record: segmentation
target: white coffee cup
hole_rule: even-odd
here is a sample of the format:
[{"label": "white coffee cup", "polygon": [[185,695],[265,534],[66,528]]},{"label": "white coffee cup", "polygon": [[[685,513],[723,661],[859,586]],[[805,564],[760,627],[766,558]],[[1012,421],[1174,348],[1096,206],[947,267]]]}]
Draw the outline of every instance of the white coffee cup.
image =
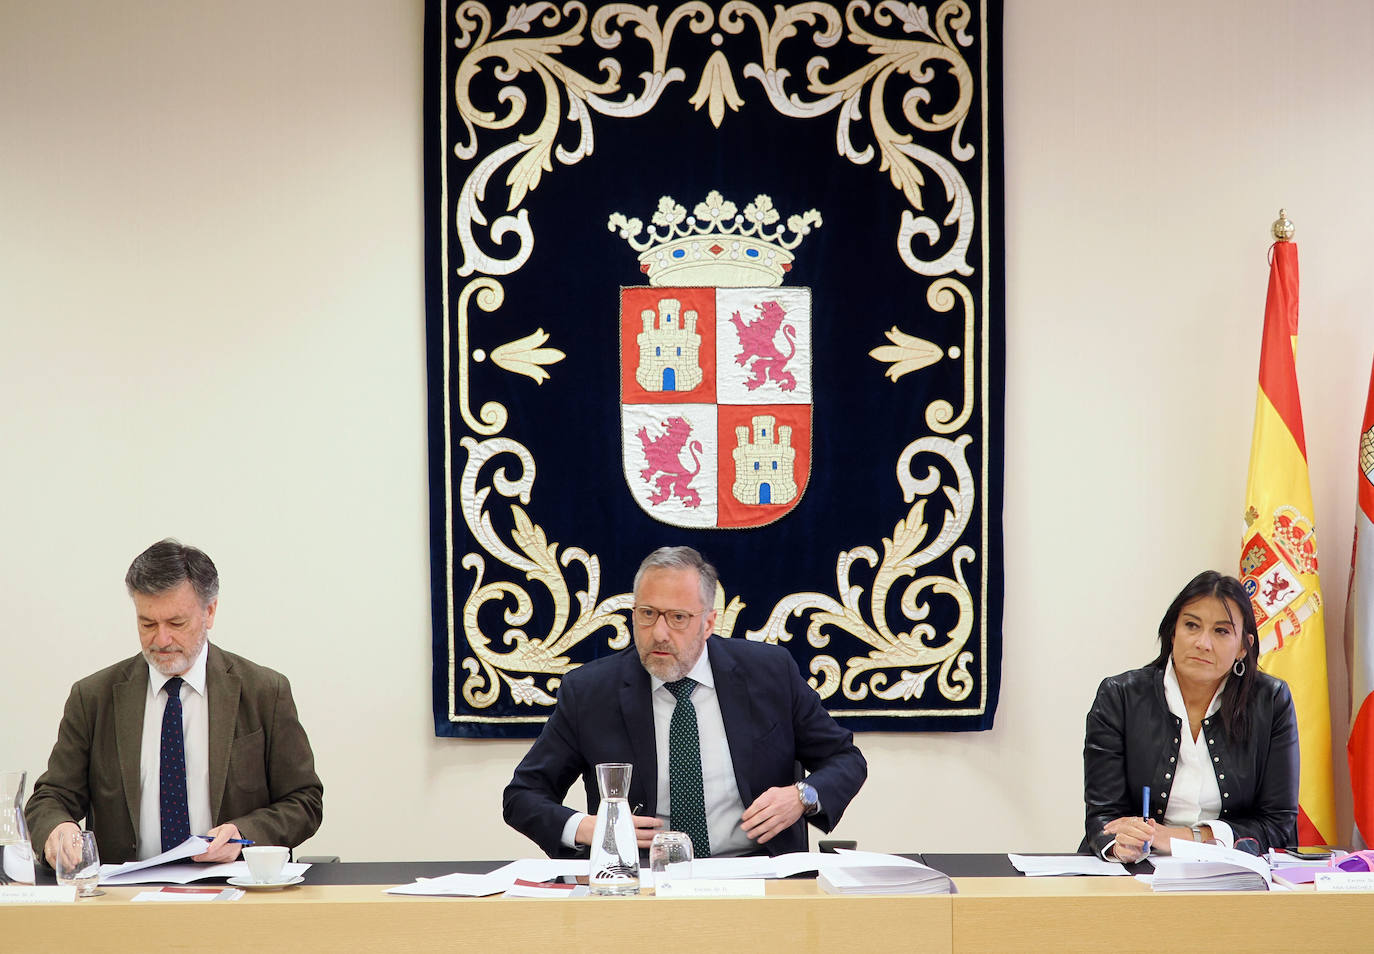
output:
[{"label": "white coffee cup", "polygon": [[281,881],[283,870],[289,856],[289,848],[282,846],[249,846],[242,849],[242,853],[248,865],[253,881],[262,884],[273,884]]}]

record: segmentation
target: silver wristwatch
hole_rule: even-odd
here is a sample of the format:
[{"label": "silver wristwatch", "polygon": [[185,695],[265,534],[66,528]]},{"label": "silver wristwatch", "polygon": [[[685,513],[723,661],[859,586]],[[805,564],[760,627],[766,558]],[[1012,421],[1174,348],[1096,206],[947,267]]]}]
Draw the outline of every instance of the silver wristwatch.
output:
[{"label": "silver wristwatch", "polygon": [[810,817],[820,812],[820,804],[818,794],[813,786],[804,781],[799,781],[795,784],[803,809],[803,816]]}]

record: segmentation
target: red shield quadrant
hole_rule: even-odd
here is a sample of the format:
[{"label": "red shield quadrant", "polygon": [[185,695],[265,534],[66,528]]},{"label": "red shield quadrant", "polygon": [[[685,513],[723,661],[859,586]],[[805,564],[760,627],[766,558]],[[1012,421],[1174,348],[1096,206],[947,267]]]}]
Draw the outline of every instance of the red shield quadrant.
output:
[{"label": "red shield quadrant", "polygon": [[656,520],[675,526],[695,528],[754,527],[780,519],[801,501],[810,475],[812,438],[811,307],[809,288],[767,288],[639,287],[621,289],[620,321],[622,456],[627,486],[640,507]]}]

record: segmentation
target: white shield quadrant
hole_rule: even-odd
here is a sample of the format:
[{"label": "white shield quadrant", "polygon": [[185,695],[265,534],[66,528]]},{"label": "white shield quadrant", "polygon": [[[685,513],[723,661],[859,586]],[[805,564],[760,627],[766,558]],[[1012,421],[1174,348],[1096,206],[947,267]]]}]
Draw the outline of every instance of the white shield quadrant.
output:
[{"label": "white shield quadrant", "polygon": [[714,404],[622,405],[622,445],[625,477],[632,495],[641,508],[655,519],[676,526],[695,528],[715,527],[718,511],[716,458],[717,434],[716,408]]}]

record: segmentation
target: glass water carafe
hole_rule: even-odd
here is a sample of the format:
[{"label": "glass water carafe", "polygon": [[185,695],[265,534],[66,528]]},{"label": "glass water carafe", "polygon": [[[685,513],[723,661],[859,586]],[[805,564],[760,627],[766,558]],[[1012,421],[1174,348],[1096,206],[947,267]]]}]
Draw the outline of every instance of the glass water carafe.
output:
[{"label": "glass water carafe", "polygon": [[35,883],[34,857],[29,841],[29,835],[23,812],[26,772],[2,772],[0,776],[0,871],[3,875],[0,883],[14,883],[30,885]]},{"label": "glass water carafe", "polygon": [[593,895],[631,895],[639,893],[639,859],[632,813],[627,801],[633,765],[626,763],[603,763],[595,766],[601,799],[597,814],[590,854],[589,893]]}]

